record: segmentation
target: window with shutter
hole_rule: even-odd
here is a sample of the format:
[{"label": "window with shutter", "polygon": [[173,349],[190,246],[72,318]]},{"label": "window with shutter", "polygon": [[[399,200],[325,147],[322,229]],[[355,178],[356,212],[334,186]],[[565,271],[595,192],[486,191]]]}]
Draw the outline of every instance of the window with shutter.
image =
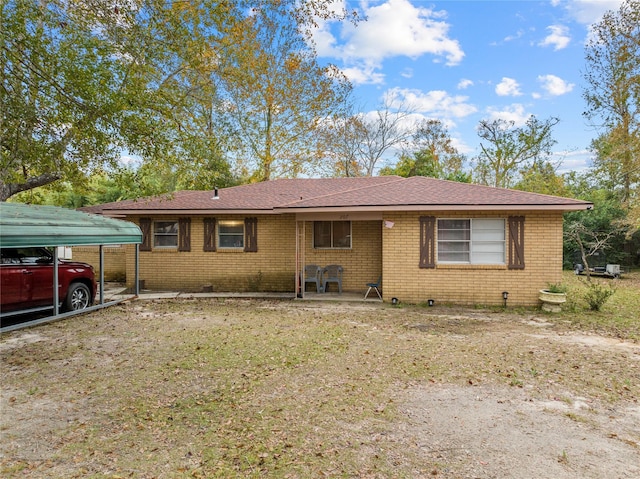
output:
[{"label": "window with shutter", "polygon": [[191,222],[191,218],[179,218],[178,223],[178,251],[186,252],[190,251],[190,244]]},{"label": "window with shutter", "polygon": [[419,218],[420,222],[420,257],[419,268],[435,268],[435,217],[431,216],[422,216]]},{"label": "window with shutter", "polygon": [[140,227],[142,234],[142,242],[139,248],[140,251],[151,251],[151,227],[152,223],[151,218],[140,218]]},{"label": "window with shutter", "polygon": [[245,218],[245,245],[244,252],[258,252],[257,239],[257,218]]},{"label": "window with shutter", "polygon": [[525,269],[524,244],[524,230],[525,216],[511,216],[508,218],[509,230],[509,241],[508,264],[508,269]]},{"label": "window with shutter", "polygon": [[216,252],[216,218],[204,218],[203,222],[204,224],[204,236],[203,251],[208,252]]},{"label": "window with shutter", "polygon": [[437,253],[438,263],[471,264],[505,264],[505,250],[506,246],[505,219],[463,219],[455,218],[453,219],[438,219],[437,226]]}]

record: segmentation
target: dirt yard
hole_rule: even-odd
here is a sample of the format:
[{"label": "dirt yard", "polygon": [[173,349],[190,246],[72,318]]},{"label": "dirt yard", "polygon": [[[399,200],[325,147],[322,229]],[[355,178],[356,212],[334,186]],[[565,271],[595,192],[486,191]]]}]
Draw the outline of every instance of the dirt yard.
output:
[{"label": "dirt yard", "polygon": [[282,301],[192,299],[149,302],[138,301],[56,323],[6,334],[0,340],[2,362],[0,472],[4,478],[113,478],[250,477],[302,478],[315,477],[374,478],[640,478],[640,344],[572,329],[550,315],[533,311],[515,312],[391,306],[371,303],[317,303]]}]

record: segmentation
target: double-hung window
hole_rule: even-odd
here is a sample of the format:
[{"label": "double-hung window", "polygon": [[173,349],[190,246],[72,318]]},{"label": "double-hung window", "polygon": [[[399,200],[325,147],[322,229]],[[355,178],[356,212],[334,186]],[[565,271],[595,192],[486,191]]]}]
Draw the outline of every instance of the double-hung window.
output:
[{"label": "double-hung window", "polygon": [[177,248],[178,244],[178,221],[154,221],[154,247],[163,248]]},{"label": "double-hung window", "polygon": [[352,245],[351,240],[351,221],[314,221],[314,228],[313,243],[315,249],[350,249]]},{"label": "double-hung window", "polygon": [[244,239],[245,235],[244,229],[245,223],[240,220],[220,220],[218,223],[218,248],[244,248]]},{"label": "double-hung window", "polygon": [[505,219],[439,219],[437,233],[437,255],[439,263],[496,264],[505,264]]}]

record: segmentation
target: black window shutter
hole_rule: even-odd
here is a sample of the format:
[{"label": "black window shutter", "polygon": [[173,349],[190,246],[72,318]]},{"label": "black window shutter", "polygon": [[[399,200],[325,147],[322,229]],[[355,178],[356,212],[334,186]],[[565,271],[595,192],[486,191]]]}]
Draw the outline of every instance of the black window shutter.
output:
[{"label": "black window shutter", "polygon": [[418,219],[420,220],[420,259],[419,268],[435,268],[435,216],[422,216]]},{"label": "black window shutter", "polygon": [[208,252],[216,252],[216,218],[204,218],[204,238],[203,251]]},{"label": "black window shutter", "polygon": [[191,223],[191,218],[185,217],[178,219],[178,251],[182,251],[187,252],[191,249],[190,245]]},{"label": "black window shutter", "polygon": [[142,242],[139,248],[140,251],[151,251],[152,247],[151,246],[151,227],[152,223],[151,218],[140,218],[140,227],[142,234]]},{"label": "black window shutter", "polygon": [[525,269],[524,244],[524,230],[525,216],[511,216],[508,218],[509,232],[508,269]]},{"label": "black window shutter", "polygon": [[257,218],[245,218],[245,243],[244,252],[258,252],[257,239]]}]

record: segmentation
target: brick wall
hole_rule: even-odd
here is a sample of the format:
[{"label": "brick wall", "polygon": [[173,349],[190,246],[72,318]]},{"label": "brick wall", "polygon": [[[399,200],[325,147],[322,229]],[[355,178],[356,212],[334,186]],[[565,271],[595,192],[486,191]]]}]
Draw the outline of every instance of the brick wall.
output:
[{"label": "brick wall", "polygon": [[[382,271],[383,277],[382,291],[386,302],[395,296],[404,302],[417,303],[432,299],[439,303],[470,304],[502,304],[502,291],[509,291],[508,305],[538,305],[538,290],[562,280],[562,212],[501,211],[490,214],[438,213],[426,212],[387,214],[384,218],[394,222],[393,228],[384,228],[381,221],[353,221],[352,226],[352,248],[343,250],[313,250],[313,221],[305,222],[305,242],[304,263],[323,267],[329,264],[340,264],[344,268],[343,291],[365,293],[366,283],[377,279]],[[140,253],[140,278],[148,289],[199,291],[206,285],[212,285],[214,291],[271,291],[293,292],[295,288],[296,222],[294,215],[260,215],[258,219],[258,252],[229,251],[203,252],[203,217],[191,217],[191,252],[179,252],[175,249],[157,249]],[[505,218],[517,215],[525,216],[525,270],[509,270],[506,265],[453,265],[439,264],[433,269],[419,269],[419,218],[422,214],[444,218]],[[134,278],[134,246],[127,245],[127,279],[131,286]],[[223,217],[227,219],[245,220],[243,215]]]},{"label": "brick wall", "polygon": [[[509,291],[508,305],[538,305],[538,290],[546,287],[550,283],[560,282],[562,278],[562,212],[540,212],[512,211],[503,213],[481,214],[443,213],[425,212],[388,215],[396,223],[392,229],[383,229],[383,297],[388,302],[393,296],[404,302],[418,303],[433,299],[439,303],[472,304],[502,304],[502,291]],[[506,218],[511,215],[525,215],[525,270],[509,270],[506,265],[448,265],[438,264],[435,269],[419,269],[419,219],[420,215],[433,215],[440,218]]]},{"label": "brick wall", "polygon": [[[219,249],[214,252],[203,252],[204,230],[203,217],[191,216],[191,250],[187,252],[179,252],[174,248],[154,248],[149,252],[140,252],[140,280],[144,280],[146,288],[160,290],[200,291],[206,285],[211,285],[214,291],[228,292],[251,291],[294,292],[295,283],[295,217],[291,215],[258,215],[257,235],[258,243],[258,252],[248,253],[241,250],[229,250]],[[134,266],[134,249],[132,245],[128,248],[127,261],[127,284],[132,285],[135,277]],[[217,219],[244,221],[245,216],[228,215]],[[163,221],[177,220],[179,216],[173,217],[162,217]],[[138,224],[139,218],[127,218]]]},{"label": "brick wall", "polygon": [[[366,283],[377,280],[382,271],[382,242],[381,221],[352,221],[352,249],[313,249],[313,221],[307,221],[305,232],[305,251],[304,256],[305,264],[315,264],[322,267],[332,264],[342,265],[344,271],[342,283],[343,291],[360,292],[364,295],[366,288]],[[328,285],[330,290],[336,285]]]},{"label": "brick wall", "polygon": [[[248,253],[238,250],[227,250],[219,249],[215,252],[203,252],[204,232],[203,217],[191,217],[191,252],[179,252],[174,248],[155,248],[150,252],[140,252],[140,279],[144,280],[146,288],[159,290],[166,289],[190,291],[201,291],[205,285],[212,285],[214,291],[252,291],[295,292],[296,221],[294,215],[258,215],[258,253]],[[343,291],[364,292],[366,283],[377,279],[382,267],[382,238],[380,221],[354,221],[352,225],[352,248],[347,250],[313,250],[313,222],[307,221],[305,233],[306,244],[305,255],[305,264],[316,264],[322,267],[331,264],[343,265]],[[135,277],[134,266],[134,248],[131,244],[127,249],[127,283],[132,286]],[[245,216],[228,215],[217,219],[232,220],[244,220]],[[177,217],[162,217],[162,220],[177,220]],[[137,223],[138,218],[127,218]]]},{"label": "brick wall", "polygon": [[[124,281],[126,276],[126,248],[123,244],[122,246],[103,246],[104,275],[106,281]],[[96,273],[96,277],[99,278],[100,255],[98,246],[76,246],[72,248],[72,260],[83,262],[90,264],[94,267]]]}]

